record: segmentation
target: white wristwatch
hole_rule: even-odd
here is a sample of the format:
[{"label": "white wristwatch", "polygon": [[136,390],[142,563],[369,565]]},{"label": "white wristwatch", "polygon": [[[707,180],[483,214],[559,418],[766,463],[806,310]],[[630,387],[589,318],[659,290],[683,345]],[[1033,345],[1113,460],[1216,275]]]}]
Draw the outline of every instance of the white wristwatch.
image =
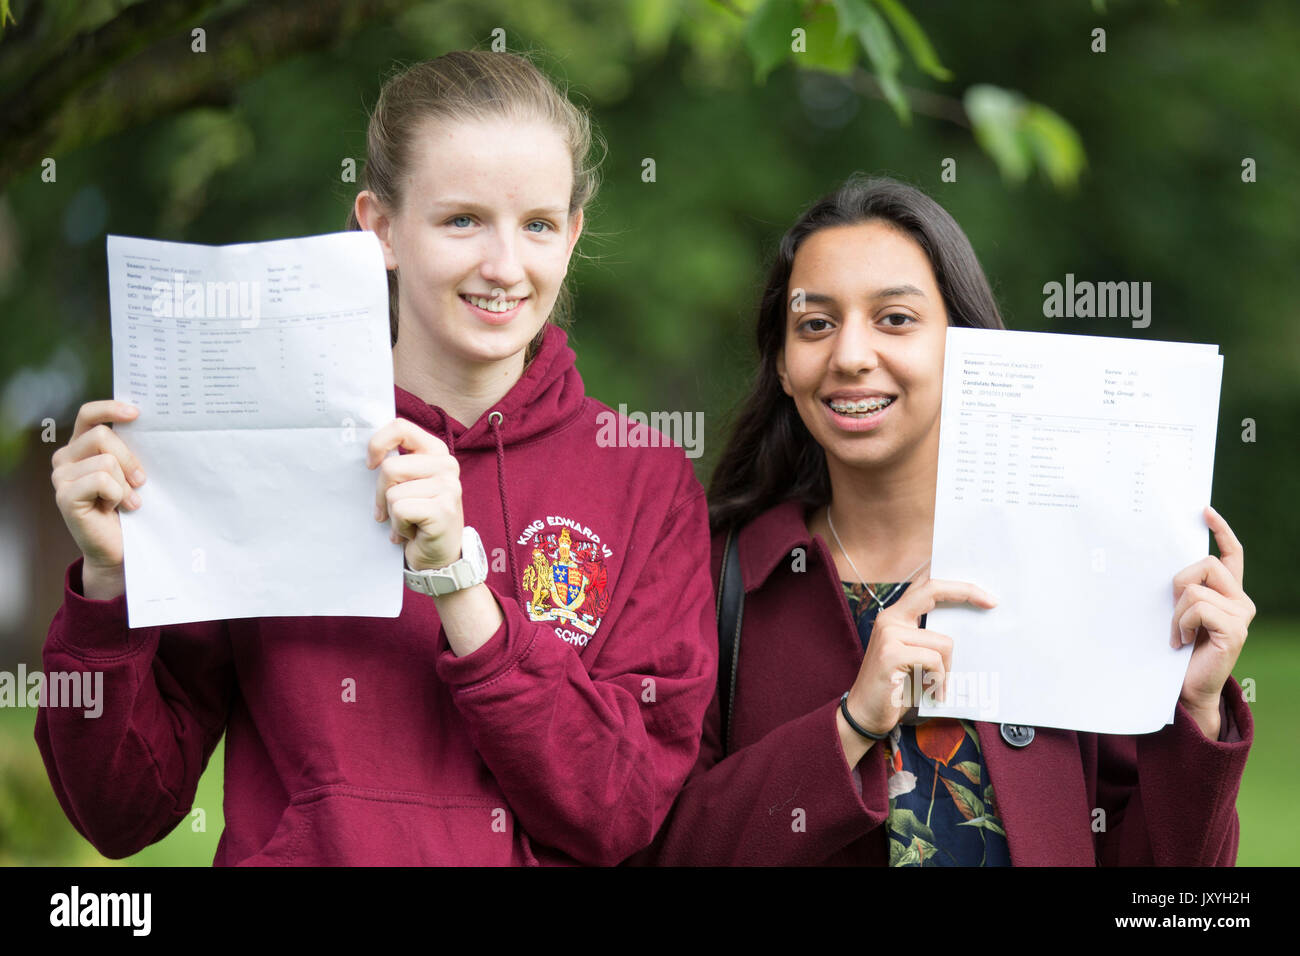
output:
[{"label": "white wristwatch", "polygon": [[462,538],[462,556],[444,568],[417,571],[404,567],[405,586],[418,593],[434,596],[444,595],[472,587],[485,581],[488,573],[487,557],[481,540],[474,527],[464,526]]}]

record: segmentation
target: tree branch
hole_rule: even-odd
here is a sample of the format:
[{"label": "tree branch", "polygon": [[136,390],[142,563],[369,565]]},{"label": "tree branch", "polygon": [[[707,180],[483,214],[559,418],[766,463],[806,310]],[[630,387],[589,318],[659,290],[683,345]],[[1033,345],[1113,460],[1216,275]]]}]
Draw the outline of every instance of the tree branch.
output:
[{"label": "tree branch", "polygon": [[[0,158],[0,190],[21,171],[35,165],[44,156],[67,152],[120,131],[195,105],[228,104],[238,84],[293,55],[325,46],[350,33],[367,20],[397,12],[415,0],[262,0],[202,26],[207,30],[207,53],[192,53],[189,29],[197,24],[195,10],[207,10],[213,0],[152,0],[126,9],[121,16],[88,35],[78,37],[72,46],[91,61],[85,67],[56,69],[48,76],[39,70],[29,86],[8,99],[0,109],[0,138],[7,146]],[[168,27],[141,26],[147,38],[133,37],[132,25],[140,26],[139,16],[128,19],[128,14],[148,7],[156,15],[169,10]]]},{"label": "tree branch", "polygon": [[49,44],[58,40],[39,35],[36,26],[36,9],[28,22],[29,33],[0,48],[0,73],[9,88],[17,91],[0,106],[0,137],[10,139],[38,125],[41,118],[50,115],[71,94],[93,82],[107,71],[151,44],[195,24],[207,12],[217,4],[217,0],[147,0],[124,9],[113,19],[93,30],[73,36],[62,51],[51,49]]},{"label": "tree branch", "polygon": [[[912,110],[916,113],[947,121],[967,129],[971,129],[971,122],[961,101],[952,97],[909,86],[901,86]],[[886,99],[883,90],[874,74],[860,67],[856,67],[851,77],[851,84],[857,93],[882,100]]]}]

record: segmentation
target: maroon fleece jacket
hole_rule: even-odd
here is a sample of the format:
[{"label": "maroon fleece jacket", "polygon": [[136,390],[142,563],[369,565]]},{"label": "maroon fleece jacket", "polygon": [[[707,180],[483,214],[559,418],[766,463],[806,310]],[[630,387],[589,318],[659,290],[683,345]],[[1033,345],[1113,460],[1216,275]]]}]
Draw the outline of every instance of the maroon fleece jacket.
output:
[{"label": "maroon fleece jacket", "polygon": [[[564,333],[550,326],[538,355],[509,394],[468,429],[399,387],[397,413],[447,442],[460,462],[465,522],[478,530],[490,558],[489,586],[502,607],[505,621],[486,644],[461,659],[451,653],[432,598],[406,590],[400,617],[255,618],[129,629],[124,596],[97,602],[81,595],[82,558],[66,571],[64,602],[50,626],[42,660],[48,671],[103,670],[103,714],[92,720],[77,709],[41,708],[34,733],[56,794],[72,824],[106,857],[125,857],[162,838],[188,816],[205,762],[225,732],[225,823],[214,864],[614,864],[648,844],[697,757],[703,716],[713,689],[717,655],[704,493],[680,447],[604,447],[610,410],[586,396]],[[634,424],[625,433],[659,441]]]},{"label": "maroon fleece jacket", "polygon": [[[730,753],[721,758],[719,701],[710,705],[698,763],[654,845],[633,862],[678,865],[887,865],[889,855],[884,823],[888,813],[886,748],[875,744],[852,772],[845,760],[835,719],[840,697],[851,685],[865,656],[826,541],[809,535],[800,503],[788,500],[753,519],[737,536],[745,595]],[[1038,727],[1030,744],[1020,749],[1003,740],[998,723],[975,722],[1014,865],[1233,865],[1240,831],[1235,804],[1253,734],[1253,720],[1237,682],[1230,677],[1222,696],[1220,739],[1207,740],[1180,702],[1173,723],[1154,733],[1127,737]],[[725,535],[713,539],[712,569],[716,580]]]}]

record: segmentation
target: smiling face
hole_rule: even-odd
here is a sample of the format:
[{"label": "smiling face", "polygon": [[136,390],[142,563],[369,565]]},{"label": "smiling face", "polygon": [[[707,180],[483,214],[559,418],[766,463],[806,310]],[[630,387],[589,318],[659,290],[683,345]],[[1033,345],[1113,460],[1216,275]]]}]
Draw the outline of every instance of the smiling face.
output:
[{"label": "smiling face", "polygon": [[[875,470],[898,462],[922,450],[937,455],[943,360],[948,316],[927,255],[910,236],[882,220],[821,229],[806,238],[796,253],[788,286],[785,343],[776,365],[784,391],[791,396],[805,425],[825,451],[832,474],[842,468]],[[803,311],[793,297],[798,289],[804,292]]]},{"label": "smiling face", "polygon": [[400,333],[397,348],[416,348],[431,361],[473,366],[507,365],[521,372],[526,347],[547,320],[559,294],[582,223],[582,213],[569,214],[573,183],[572,159],[558,130],[542,121],[524,122],[504,119],[424,123],[410,146],[410,177],[401,184],[401,207],[394,212],[382,209],[367,193],[357,200],[358,219],[381,238],[388,268],[398,268]]}]

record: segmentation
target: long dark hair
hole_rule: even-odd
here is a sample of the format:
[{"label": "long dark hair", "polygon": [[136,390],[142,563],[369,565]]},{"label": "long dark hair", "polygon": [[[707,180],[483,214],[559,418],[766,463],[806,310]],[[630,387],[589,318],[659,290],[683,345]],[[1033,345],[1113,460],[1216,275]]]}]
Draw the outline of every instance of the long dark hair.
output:
[{"label": "long dark hair", "polygon": [[945,209],[920,190],[896,180],[855,174],[834,192],[811,205],[782,237],[762,295],[756,329],[760,363],[752,389],[739,407],[733,431],[710,481],[709,513],[712,530],[740,527],[782,500],[799,499],[809,510],[830,501],[830,485],[824,452],[803,423],[792,399],[782,390],[775,363],[784,344],[788,299],[788,283],[796,254],[805,239],[820,229],[883,220],[906,232],[921,246],[930,261],[951,325],[1005,329],[989,284],[966,235]]}]

